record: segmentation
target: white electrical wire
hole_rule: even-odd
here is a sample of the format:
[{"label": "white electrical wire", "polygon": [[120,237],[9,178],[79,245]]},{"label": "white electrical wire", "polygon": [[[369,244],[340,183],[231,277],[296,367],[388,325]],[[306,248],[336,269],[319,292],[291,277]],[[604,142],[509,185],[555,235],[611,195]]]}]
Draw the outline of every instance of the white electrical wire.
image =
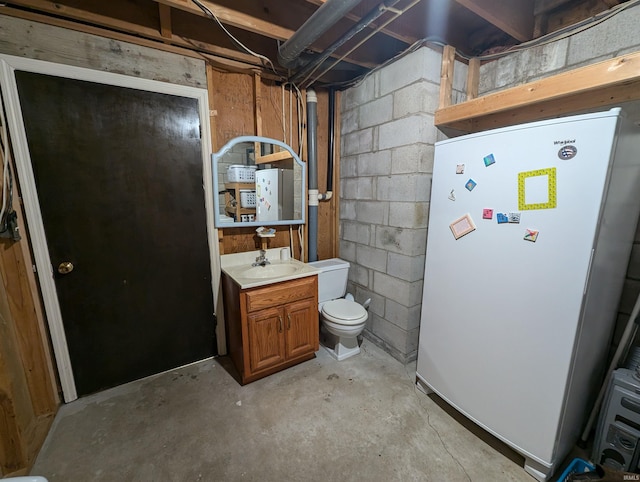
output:
[{"label": "white electrical wire", "polygon": [[[539,38],[516,45],[497,53],[477,56],[469,56],[457,51],[456,55],[466,60],[473,58],[477,58],[481,61],[486,60],[493,60],[512,53],[546,44],[569,37],[595,26],[607,20],[621,12],[640,3],[640,0],[631,0],[626,3],[615,6],[599,15],[594,16],[580,23],[565,27],[565,29],[553,32]],[[330,84],[342,88],[349,88],[359,85],[374,73],[393,62],[415,51],[422,46],[430,44],[442,47],[447,44],[430,37],[426,37],[418,40],[406,49],[395,56],[387,60],[356,79],[341,83]]]},{"label": "white electrical wire", "polygon": [[273,64],[271,60],[267,57],[252,50],[247,47],[234,36],[231,33],[223,24],[219,19],[209,8],[204,5],[198,0],[192,0],[201,10],[217,23],[220,27],[234,42],[237,45],[241,48],[246,52],[260,59],[268,64],[273,72],[280,77]]}]

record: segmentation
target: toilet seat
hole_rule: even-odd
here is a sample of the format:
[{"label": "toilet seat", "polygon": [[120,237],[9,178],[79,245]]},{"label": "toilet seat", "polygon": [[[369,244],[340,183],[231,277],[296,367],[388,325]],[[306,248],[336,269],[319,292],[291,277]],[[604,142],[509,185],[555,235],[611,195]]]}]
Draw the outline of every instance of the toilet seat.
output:
[{"label": "toilet seat", "polygon": [[324,303],[322,310],[322,314],[325,318],[327,320],[340,325],[357,325],[366,321],[368,317],[368,313],[359,303],[345,299],[338,299]]}]

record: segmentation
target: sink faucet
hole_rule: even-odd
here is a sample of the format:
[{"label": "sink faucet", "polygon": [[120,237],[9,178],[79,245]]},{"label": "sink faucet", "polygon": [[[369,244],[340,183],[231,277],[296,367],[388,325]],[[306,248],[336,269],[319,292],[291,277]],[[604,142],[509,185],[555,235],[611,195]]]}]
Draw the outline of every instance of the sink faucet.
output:
[{"label": "sink faucet", "polygon": [[270,263],[268,259],[266,257],[266,251],[262,249],[260,250],[260,254],[257,258],[256,256],[256,261],[251,265],[254,266],[263,266],[263,267]]}]

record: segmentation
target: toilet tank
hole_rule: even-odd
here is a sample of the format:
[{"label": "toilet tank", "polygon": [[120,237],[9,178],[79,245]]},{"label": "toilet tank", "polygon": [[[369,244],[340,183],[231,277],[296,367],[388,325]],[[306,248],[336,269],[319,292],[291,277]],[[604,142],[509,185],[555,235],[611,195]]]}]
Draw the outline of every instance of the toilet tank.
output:
[{"label": "toilet tank", "polygon": [[320,270],[318,277],[318,301],[321,303],[335,299],[341,298],[345,295],[346,291],[348,277],[349,263],[339,258],[332,258],[332,259],[310,262],[308,264]]}]

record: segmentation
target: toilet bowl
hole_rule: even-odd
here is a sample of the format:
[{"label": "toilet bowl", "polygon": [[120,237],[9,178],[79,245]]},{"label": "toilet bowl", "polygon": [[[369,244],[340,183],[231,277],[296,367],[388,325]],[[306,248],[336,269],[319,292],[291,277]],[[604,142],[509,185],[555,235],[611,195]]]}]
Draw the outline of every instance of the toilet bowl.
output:
[{"label": "toilet bowl", "polygon": [[321,343],[333,357],[340,361],[359,353],[360,349],[357,336],[361,334],[365,327],[368,318],[368,314],[364,307],[357,302],[344,299],[338,299],[323,303],[320,307],[321,335]]},{"label": "toilet bowl", "polygon": [[318,277],[318,292],[320,323],[320,341],[323,346],[332,356],[341,361],[360,352],[358,341],[358,336],[364,330],[368,315],[367,309],[353,300],[353,296],[348,293],[345,297],[348,275],[349,263],[339,258],[325,260],[308,263],[320,270]]}]

